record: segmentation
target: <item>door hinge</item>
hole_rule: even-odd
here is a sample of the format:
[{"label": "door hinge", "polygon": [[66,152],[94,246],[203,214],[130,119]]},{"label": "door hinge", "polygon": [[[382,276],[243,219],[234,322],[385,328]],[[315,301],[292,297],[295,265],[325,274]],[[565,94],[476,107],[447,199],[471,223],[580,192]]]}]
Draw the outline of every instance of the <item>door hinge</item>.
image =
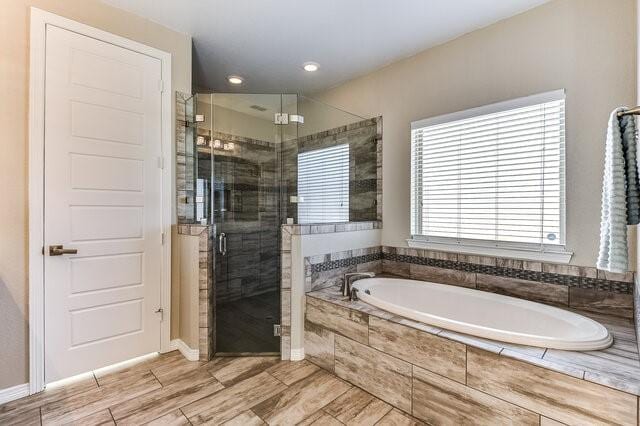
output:
[{"label": "door hinge", "polygon": [[274,324],[273,326],[274,336],[276,337],[280,337],[281,335],[281,325],[279,324]]},{"label": "door hinge", "polygon": [[164,169],[164,157],[160,156],[159,158],[158,156],[158,168],[163,169]]},{"label": "door hinge", "polygon": [[291,122],[296,123],[304,124],[304,116],[300,115],[296,115],[292,114],[289,118]]},{"label": "door hinge", "polygon": [[167,233],[163,232],[161,234],[161,244],[164,245],[166,240],[166,234]]},{"label": "door hinge", "polygon": [[289,123],[289,115],[286,113],[275,113],[274,116],[274,124],[279,125],[285,125]]},{"label": "door hinge", "polygon": [[164,84],[163,80],[158,80],[158,90],[161,92],[165,91],[164,90]]}]

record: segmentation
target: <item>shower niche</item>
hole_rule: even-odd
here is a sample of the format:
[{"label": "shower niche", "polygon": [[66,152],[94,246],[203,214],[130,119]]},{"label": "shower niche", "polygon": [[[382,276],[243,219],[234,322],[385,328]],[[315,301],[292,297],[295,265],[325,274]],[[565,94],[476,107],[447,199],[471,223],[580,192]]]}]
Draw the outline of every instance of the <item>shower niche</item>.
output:
[{"label": "shower niche", "polygon": [[[380,220],[378,149],[379,122],[342,111],[306,97],[293,94],[253,94],[199,93],[191,97],[182,96],[185,120],[178,132],[177,181],[178,223],[207,228],[206,262],[200,256],[201,274],[209,274],[209,288],[205,295],[200,289],[200,348],[207,339],[208,356],[271,354],[280,354],[281,306],[280,251],[281,225],[288,223],[319,223]],[[201,330],[205,320],[209,328]],[[179,142],[182,134],[185,146]]]}]

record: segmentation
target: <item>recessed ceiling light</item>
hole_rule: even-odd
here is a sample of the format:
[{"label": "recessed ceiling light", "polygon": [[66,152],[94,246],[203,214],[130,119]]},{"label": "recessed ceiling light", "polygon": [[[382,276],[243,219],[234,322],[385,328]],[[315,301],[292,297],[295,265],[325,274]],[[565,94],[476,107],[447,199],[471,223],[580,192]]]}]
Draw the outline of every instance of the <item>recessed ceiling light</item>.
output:
[{"label": "recessed ceiling light", "polygon": [[244,81],[242,77],[235,75],[231,75],[227,77],[228,82],[235,85],[239,85],[243,83],[243,81]]},{"label": "recessed ceiling light", "polygon": [[314,62],[307,62],[303,64],[303,69],[308,72],[314,72],[318,70],[319,66],[320,65]]}]

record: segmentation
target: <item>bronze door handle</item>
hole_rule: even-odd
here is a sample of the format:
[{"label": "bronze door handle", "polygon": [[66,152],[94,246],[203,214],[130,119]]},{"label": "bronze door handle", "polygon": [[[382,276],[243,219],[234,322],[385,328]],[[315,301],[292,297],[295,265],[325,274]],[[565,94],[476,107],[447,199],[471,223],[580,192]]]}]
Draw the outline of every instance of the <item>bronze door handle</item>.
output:
[{"label": "bronze door handle", "polygon": [[76,249],[65,249],[63,245],[50,245],[49,248],[49,255],[52,256],[58,256],[66,254],[77,254],[78,250]]}]

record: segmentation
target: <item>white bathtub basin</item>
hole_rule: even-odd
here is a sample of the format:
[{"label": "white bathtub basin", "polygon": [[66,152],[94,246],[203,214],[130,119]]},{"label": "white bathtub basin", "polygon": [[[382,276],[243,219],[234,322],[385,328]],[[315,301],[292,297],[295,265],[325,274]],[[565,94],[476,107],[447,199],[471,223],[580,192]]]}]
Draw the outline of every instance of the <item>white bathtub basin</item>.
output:
[{"label": "white bathtub basin", "polygon": [[353,287],[358,289],[357,295],[362,301],[386,311],[441,328],[484,338],[506,342],[555,349],[584,351],[604,349],[612,344],[613,338],[605,327],[596,321],[572,312],[542,304],[516,298],[455,286],[404,279],[379,278],[357,280]]}]

